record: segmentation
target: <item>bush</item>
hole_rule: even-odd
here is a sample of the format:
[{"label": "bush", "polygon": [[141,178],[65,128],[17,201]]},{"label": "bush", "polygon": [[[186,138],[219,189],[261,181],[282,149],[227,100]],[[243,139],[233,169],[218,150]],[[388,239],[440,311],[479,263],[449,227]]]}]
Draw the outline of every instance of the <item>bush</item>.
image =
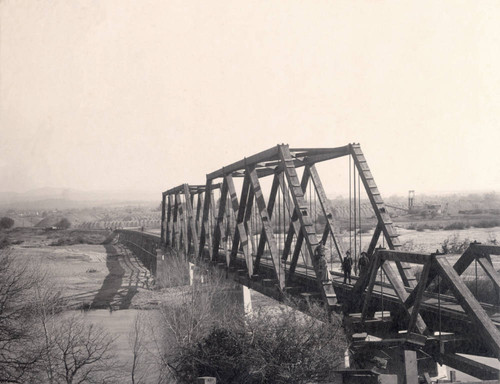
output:
[{"label": "bush", "polygon": [[71,224],[67,218],[62,218],[56,225],[57,228],[60,229],[67,229],[71,227]]},{"label": "bush", "polygon": [[498,240],[497,240],[495,235],[493,233],[489,233],[488,236],[487,243],[490,244],[494,245],[498,245]]},{"label": "bush", "polygon": [[475,224],[474,223],[474,227],[479,228],[491,228],[495,227],[500,226],[500,220],[482,220]]},{"label": "bush", "polygon": [[464,252],[469,246],[470,244],[470,240],[468,239],[460,240],[458,234],[453,235],[455,236],[451,236],[444,240],[442,244],[441,243],[442,252],[446,254],[450,253],[455,254],[460,254]]},{"label": "bush", "polygon": [[165,288],[182,286],[188,284],[189,284],[189,267],[182,255],[175,250],[171,249],[165,256],[165,259],[158,258],[157,263],[157,273],[155,287],[158,288]]},{"label": "bush", "polygon": [[321,321],[310,317],[293,308],[287,307],[272,313],[268,311],[260,311],[248,318],[245,327],[235,327],[231,328],[216,326],[200,341],[192,343],[184,349],[178,357],[181,363],[177,367],[178,377],[185,383],[198,376],[215,376],[220,383],[285,383],[332,382],[336,377],[334,371],[340,367],[346,344],[339,330],[341,325],[337,322]]},{"label": "bush", "polygon": [[198,343],[192,344],[182,351],[181,358],[178,365],[176,366],[177,378],[185,382],[194,382],[195,377],[204,376],[211,376],[217,378],[217,382],[224,383],[246,383],[251,375],[251,362],[244,358],[246,350],[248,347],[248,338],[245,332],[219,327],[214,327],[207,336]]},{"label": "bush", "polygon": [[2,249],[8,247],[11,243],[11,242],[8,236],[2,233],[0,233],[0,249]]},{"label": "bush", "polygon": [[2,217],[0,220],[0,228],[3,229],[7,229],[11,228],[14,224],[14,220],[12,218],[6,217]]},{"label": "bush", "polygon": [[208,269],[208,283],[186,287],[168,302],[161,306],[159,312],[159,324],[154,325],[152,329],[163,330],[163,339],[159,342],[163,347],[159,353],[170,373],[170,377],[165,378],[164,382],[192,383],[197,376],[215,376],[218,383],[299,383],[332,381],[335,377],[334,371],[343,361],[343,356],[346,345],[339,318],[329,321],[325,309],[318,307],[310,307],[309,311],[314,314],[314,318],[296,310],[278,303],[253,314],[245,316],[240,296],[241,287],[227,281],[224,273],[216,269]]},{"label": "bush", "polygon": [[426,225],[418,225],[416,229],[419,232],[424,232],[426,228],[427,230],[428,228],[428,226]]},{"label": "bush", "polygon": [[448,224],[444,228],[444,230],[462,230],[468,228],[468,224],[467,226],[464,222],[456,222]]}]

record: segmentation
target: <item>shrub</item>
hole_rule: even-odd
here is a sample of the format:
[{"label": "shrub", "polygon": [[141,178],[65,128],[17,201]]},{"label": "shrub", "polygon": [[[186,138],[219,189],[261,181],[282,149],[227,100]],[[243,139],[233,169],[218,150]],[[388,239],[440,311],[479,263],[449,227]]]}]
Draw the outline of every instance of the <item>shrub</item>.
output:
[{"label": "shrub", "polygon": [[341,335],[339,323],[315,320],[293,308],[283,308],[275,313],[260,311],[248,318],[245,326],[214,326],[200,341],[194,341],[181,350],[173,363],[177,378],[182,382],[191,382],[197,376],[215,376],[218,383],[283,383],[332,382],[336,377],[334,371],[341,365],[343,352],[347,345]]},{"label": "shrub", "polygon": [[419,225],[418,225],[416,229],[419,232],[423,232],[429,227],[426,225],[421,225],[423,224]]},{"label": "shrub", "polygon": [[11,243],[11,242],[8,236],[2,233],[0,233],[0,249],[2,249],[8,247]]},{"label": "shrub", "polygon": [[470,240],[468,239],[460,240],[458,234],[454,234],[456,235],[451,236],[444,240],[442,244],[441,245],[442,252],[446,254],[449,253],[456,254],[460,254],[464,252],[469,246],[470,244]]},{"label": "shrub", "polygon": [[473,225],[477,228],[491,228],[495,227],[500,226],[500,220],[482,220],[477,223]]},{"label": "shrub", "polygon": [[498,241],[496,237],[493,233],[490,232],[488,235],[487,243],[490,244],[494,245],[498,245]]},{"label": "shrub", "polygon": [[56,225],[57,228],[62,229],[67,229],[71,227],[71,224],[67,218],[62,218]]},{"label": "shrub", "polygon": [[176,366],[177,378],[185,382],[193,382],[196,377],[201,376],[211,376],[217,378],[217,382],[224,383],[246,383],[251,374],[251,362],[244,358],[245,353],[249,346],[249,341],[245,332],[219,327],[214,327],[205,338],[202,339],[199,343],[190,345],[182,351],[181,358],[178,365]]},{"label": "shrub", "polygon": [[169,302],[164,303],[159,310],[159,323],[151,328],[163,331],[162,341],[157,343],[163,346],[159,354],[171,373],[165,381],[170,383],[174,379],[182,383],[191,383],[198,376],[215,376],[218,383],[299,383],[332,381],[335,377],[334,371],[342,362],[346,344],[339,319],[335,318],[329,322],[325,309],[318,307],[309,306],[309,311],[314,314],[314,318],[287,306],[277,304],[246,316],[239,298],[241,287],[227,281],[223,272],[216,269],[208,269],[209,281],[204,284],[197,283],[182,290]]},{"label": "shrub", "polygon": [[157,260],[157,274],[155,288],[165,288],[182,286],[188,284],[189,284],[189,267],[182,255],[175,250],[171,249],[164,257],[164,261],[160,256]]},{"label": "shrub", "polygon": [[466,224],[463,222],[455,222],[449,224],[444,227],[444,230],[462,230],[467,228]]},{"label": "shrub", "polygon": [[0,228],[4,229],[8,229],[12,227],[14,225],[14,221],[12,218],[8,217],[2,217],[0,220]]}]

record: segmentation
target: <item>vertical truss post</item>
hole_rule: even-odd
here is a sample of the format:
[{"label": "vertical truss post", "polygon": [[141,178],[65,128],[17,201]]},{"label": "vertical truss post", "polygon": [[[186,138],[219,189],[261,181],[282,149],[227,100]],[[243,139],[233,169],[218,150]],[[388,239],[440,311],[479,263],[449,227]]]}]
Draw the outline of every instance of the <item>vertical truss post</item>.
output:
[{"label": "vertical truss post", "polygon": [[198,238],[195,221],[194,217],[193,206],[193,199],[194,195],[191,195],[188,184],[184,184],[184,192],[186,201],[188,221],[189,228],[191,233],[191,237],[194,253],[194,255],[198,255]]},{"label": "vertical truss post", "polygon": [[244,178],[240,201],[238,204],[238,199],[232,177],[229,173],[226,177],[228,189],[230,195],[233,208],[236,215],[236,229],[233,241],[231,255],[231,259],[236,258],[240,243],[242,247],[248,271],[249,276],[253,276],[253,268],[252,257],[249,250],[247,233],[244,224],[243,224],[245,209],[247,201],[249,186],[249,181],[247,177]]},{"label": "vertical truss post", "polygon": [[213,246],[215,229],[216,225],[217,213],[216,205],[214,195],[214,189],[212,189],[210,195],[210,223],[209,228],[211,229],[209,233],[210,244],[209,246],[211,250],[212,248],[212,253],[210,259],[210,260],[214,261],[216,260],[218,256],[218,252],[214,253],[213,250]]},{"label": "vertical truss post", "polygon": [[244,223],[245,229],[248,235],[249,241],[249,245],[251,244],[252,246],[250,254],[253,254],[255,251],[255,242],[253,238],[253,234],[251,231],[251,227],[249,227],[248,223],[251,219],[252,208],[254,199],[254,194],[252,188],[249,188],[247,200],[247,203],[245,207]]},{"label": "vertical truss post", "polygon": [[[196,218],[196,231],[199,238],[201,234],[201,220],[202,216],[203,204],[202,192],[197,193],[197,199]],[[198,251],[197,256],[199,253],[199,242],[198,245]]]},{"label": "vertical truss post", "polygon": [[210,198],[212,183],[212,179],[207,178],[205,190],[202,221],[201,226],[200,242],[199,249],[199,257],[202,258],[204,250],[205,244],[208,243],[208,248],[211,260],[211,255],[212,249],[210,248],[209,221],[209,217],[210,203],[211,199]]},{"label": "vertical truss post", "polygon": [[181,218],[180,220],[181,212],[181,208],[179,202],[178,195],[179,194],[175,193],[174,198],[175,203],[174,220],[174,229],[175,249],[180,251],[181,224],[180,226]]},{"label": "vertical truss post", "polygon": [[[182,207],[183,228],[184,234],[184,247],[186,259],[188,257],[189,253],[189,246],[190,244],[188,220],[189,220],[187,213],[188,213],[187,209],[189,202],[189,201],[186,196],[181,192],[180,194]],[[182,203],[182,196],[184,195],[184,200]]]},{"label": "vertical truss post", "polygon": [[173,241],[173,206],[172,195],[168,194],[168,200],[167,221],[167,228],[166,241],[166,245],[172,247]]},{"label": "vertical truss post", "polygon": [[[282,175],[275,174],[274,176],[268,203],[267,212],[268,212],[269,220],[273,219],[272,218],[273,211],[278,189],[279,183],[279,179]],[[266,232],[264,228],[262,228],[254,264],[254,272],[258,274],[259,267],[260,261],[265,249],[266,237]]]},{"label": "vertical truss post", "polygon": [[216,256],[214,256],[216,259],[219,252],[219,248],[221,240],[221,238],[225,238],[225,230],[223,226],[223,222],[225,213],[226,205],[226,199],[228,191],[227,183],[227,179],[224,179],[221,191],[221,194],[219,202],[219,207],[216,224],[214,232],[213,254]]},{"label": "vertical truss post", "polygon": [[252,232],[252,228],[248,224],[251,219],[252,208],[254,199],[254,194],[252,189],[250,187],[245,210],[244,224],[249,238],[249,243],[252,246],[250,254],[254,254],[256,250],[254,235]]},{"label": "vertical truss post", "polygon": [[258,210],[262,223],[266,238],[269,248],[276,276],[278,280],[280,290],[283,290],[285,286],[285,272],[278,253],[278,249],[271,224],[263,194],[255,167],[249,166],[246,171],[256,200]]},{"label": "vertical truss post", "polygon": [[369,282],[366,291],[362,309],[361,322],[364,324],[369,307],[373,290],[376,280],[378,270],[381,264],[380,256],[376,254],[373,261],[370,266]]},{"label": "vertical truss post", "polygon": [[179,192],[175,194],[176,198],[177,202],[178,201],[179,210],[180,226],[180,231],[179,244],[180,246],[184,246],[184,250],[185,256],[186,258],[188,255],[188,240],[187,231],[186,218],[185,205],[183,201],[182,202],[181,193]]},{"label": "vertical truss post", "polygon": [[160,244],[164,245],[165,241],[165,237],[166,223],[165,219],[166,215],[166,197],[165,193],[162,194],[161,211],[161,229]]},{"label": "vertical truss post", "polygon": [[228,250],[228,240],[230,235],[231,239],[231,241],[234,237],[234,236],[231,219],[231,205],[229,199],[226,198],[226,219],[225,238],[224,236],[223,241],[224,247],[223,245],[226,262],[226,266],[228,267],[230,266],[231,258],[230,252]]}]

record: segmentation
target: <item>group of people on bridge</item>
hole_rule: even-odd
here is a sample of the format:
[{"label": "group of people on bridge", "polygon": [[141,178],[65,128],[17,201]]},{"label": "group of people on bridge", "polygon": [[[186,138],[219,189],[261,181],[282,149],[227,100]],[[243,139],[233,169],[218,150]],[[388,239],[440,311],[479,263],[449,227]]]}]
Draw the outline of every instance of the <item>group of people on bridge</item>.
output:
[{"label": "group of people on bridge", "polygon": [[[318,277],[322,282],[326,282],[330,281],[328,267],[326,257],[326,253],[327,249],[322,242],[316,247],[315,251],[315,255],[318,272]],[[352,268],[354,263],[349,250],[346,253],[346,255],[342,261],[342,268],[344,275],[344,284],[346,284],[348,280],[351,285],[351,276]],[[359,272],[359,277],[363,276],[367,273],[369,268],[370,260],[366,252],[361,252],[357,265]]]}]

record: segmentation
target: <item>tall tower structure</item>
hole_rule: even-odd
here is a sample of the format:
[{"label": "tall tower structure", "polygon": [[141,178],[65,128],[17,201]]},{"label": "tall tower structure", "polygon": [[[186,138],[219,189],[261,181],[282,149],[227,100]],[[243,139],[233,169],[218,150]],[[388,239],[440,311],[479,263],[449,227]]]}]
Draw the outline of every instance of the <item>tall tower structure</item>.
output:
[{"label": "tall tower structure", "polygon": [[410,213],[413,210],[414,204],[415,191],[413,190],[409,190],[408,195],[408,209]]}]

